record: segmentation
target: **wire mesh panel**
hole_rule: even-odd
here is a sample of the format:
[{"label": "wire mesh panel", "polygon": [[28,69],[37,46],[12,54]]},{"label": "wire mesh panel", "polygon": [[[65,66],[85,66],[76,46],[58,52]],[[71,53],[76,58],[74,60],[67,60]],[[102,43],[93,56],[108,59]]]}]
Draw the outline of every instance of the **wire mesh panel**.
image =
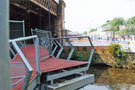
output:
[{"label": "wire mesh panel", "polygon": [[14,38],[24,37],[25,36],[25,32],[24,21],[17,21],[11,20],[9,21],[10,29],[10,39],[16,39]]},{"label": "wire mesh panel", "polygon": [[52,37],[52,35],[50,31],[49,31],[38,29],[33,30],[35,29],[31,29],[32,35],[37,35],[38,36],[40,45],[41,45],[48,50],[51,55],[52,49],[52,45],[53,47],[51,39]]}]

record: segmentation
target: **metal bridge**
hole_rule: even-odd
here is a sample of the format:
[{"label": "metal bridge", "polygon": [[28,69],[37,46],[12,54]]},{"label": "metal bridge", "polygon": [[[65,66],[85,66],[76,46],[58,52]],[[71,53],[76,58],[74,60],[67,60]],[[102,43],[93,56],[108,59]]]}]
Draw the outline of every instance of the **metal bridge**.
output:
[{"label": "metal bridge", "polygon": [[[0,71],[3,73],[0,73],[0,82],[1,80],[0,89],[3,90],[11,90],[10,86],[12,86],[12,90],[34,90],[32,89],[45,90],[49,89],[52,90],[74,90],[82,87],[94,81],[94,75],[89,75],[85,73],[88,69],[90,65],[94,51],[94,48],[91,42],[89,37],[85,36],[86,37],[64,37],[52,38],[50,32],[43,31],[38,29],[32,30],[33,34],[32,36],[16,38],[17,39],[10,39],[8,43],[7,43],[9,31],[8,33],[8,12],[8,0],[3,0],[0,4],[1,8],[0,9],[1,12],[4,12],[0,14],[1,19],[2,19],[0,24],[1,36],[0,34],[1,39],[0,40],[1,44],[0,49],[1,53],[0,54],[0,62],[1,60],[0,67]],[[90,42],[92,49],[90,54],[89,59],[87,62],[83,62],[71,60],[70,59],[71,56],[74,51],[74,49],[73,45],[69,42],[72,48],[67,58],[67,60],[61,59],[59,58],[63,50],[63,46],[62,45],[59,41],[61,40],[59,39],[68,39],[71,38],[87,38]],[[35,5],[32,7],[30,4],[36,2],[37,4],[42,2],[39,1],[41,0],[30,0],[29,3],[24,0],[20,0],[24,2],[18,2],[19,0],[14,0],[15,3],[12,3],[17,6],[26,9],[22,6],[27,5],[33,8]],[[9,63],[8,58],[8,45],[9,43],[10,57],[11,59]],[[9,65],[10,64],[10,75],[12,76],[9,76]],[[8,85],[10,84],[10,80],[8,79],[11,79],[11,85]],[[20,3],[19,5],[17,4]],[[2,39],[4,38],[5,40]]]},{"label": "metal bridge", "polygon": [[[9,40],[11,56],[12,60],[10,61],[11,69],[11,77],[13,90],[19,90],[23,89],[24,90],[29,89],[27,90],[32,90],[36,88],[42,88],[43,90],[46,88],[50,89],[51,90],[74,90],[82,87],[94,81],[94,77],[95,76],[86,74],[86,72],[89,68],[92,58],[94,52],[94,48],[91,42],[89,37],[85,36],[86,37],[63,37],[53,38],[51,37],[51,33],[48,31],[36,29],[31,29],[33,36],[26,37]],[[57,40],[62,39],[69,39],[72,38],[87,38],[92,48],[91,52],[89,56],[89,60],[86,62],[81,61],[71,60],[70,59],[74,51],[74,49],[70,42],[69,42],[72,48],[67,58],[67,60],[61,59],[59,58],[63,50],[63,48],[62,44]],[[30,44],[26,44],[27,40],[32,40],[32,43]],[[58,82],[61,81],[62,79],[62,82]],[[72,80],[71,78],[72,76]]]}]

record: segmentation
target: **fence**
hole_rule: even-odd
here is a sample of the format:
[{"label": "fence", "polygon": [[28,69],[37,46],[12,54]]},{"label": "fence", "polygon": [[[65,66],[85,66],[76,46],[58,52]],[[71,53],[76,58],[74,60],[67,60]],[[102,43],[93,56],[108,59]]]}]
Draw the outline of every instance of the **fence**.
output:
[{"label": "fence", "polygon": [[13,39],[21,37],[25,37],[25,28],[24,19],[23,21],[19,21],[11,20],[9,21],[10,29],[10,39]]}]

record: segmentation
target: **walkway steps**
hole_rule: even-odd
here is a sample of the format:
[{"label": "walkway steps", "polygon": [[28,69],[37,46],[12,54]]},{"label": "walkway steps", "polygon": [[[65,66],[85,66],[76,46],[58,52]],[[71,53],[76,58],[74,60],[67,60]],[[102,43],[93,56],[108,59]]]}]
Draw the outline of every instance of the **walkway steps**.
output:
[{"label": "walkway steps", "polygon": [[75,90],[79,88],[81,88],[89,84],[94,82],[94,75],[92,74],[87,74],[76,78],[70,79],[72,80],[67,80],[61,83],[50,85],[48,85],[48,89],[51,90]]}]

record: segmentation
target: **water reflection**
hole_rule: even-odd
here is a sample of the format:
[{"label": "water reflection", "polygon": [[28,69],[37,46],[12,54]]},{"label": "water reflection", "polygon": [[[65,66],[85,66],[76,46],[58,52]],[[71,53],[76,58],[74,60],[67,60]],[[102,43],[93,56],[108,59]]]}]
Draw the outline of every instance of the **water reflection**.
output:
[{"label": "water reflection", "polygon": [[91,85],[89,85],[79,90],[135,90],[135,70],[133,69],[128,69],[112,68],[104,66],[93,66],[89,69],[88,73],[91,73],[95,75],[95,82]]}]

